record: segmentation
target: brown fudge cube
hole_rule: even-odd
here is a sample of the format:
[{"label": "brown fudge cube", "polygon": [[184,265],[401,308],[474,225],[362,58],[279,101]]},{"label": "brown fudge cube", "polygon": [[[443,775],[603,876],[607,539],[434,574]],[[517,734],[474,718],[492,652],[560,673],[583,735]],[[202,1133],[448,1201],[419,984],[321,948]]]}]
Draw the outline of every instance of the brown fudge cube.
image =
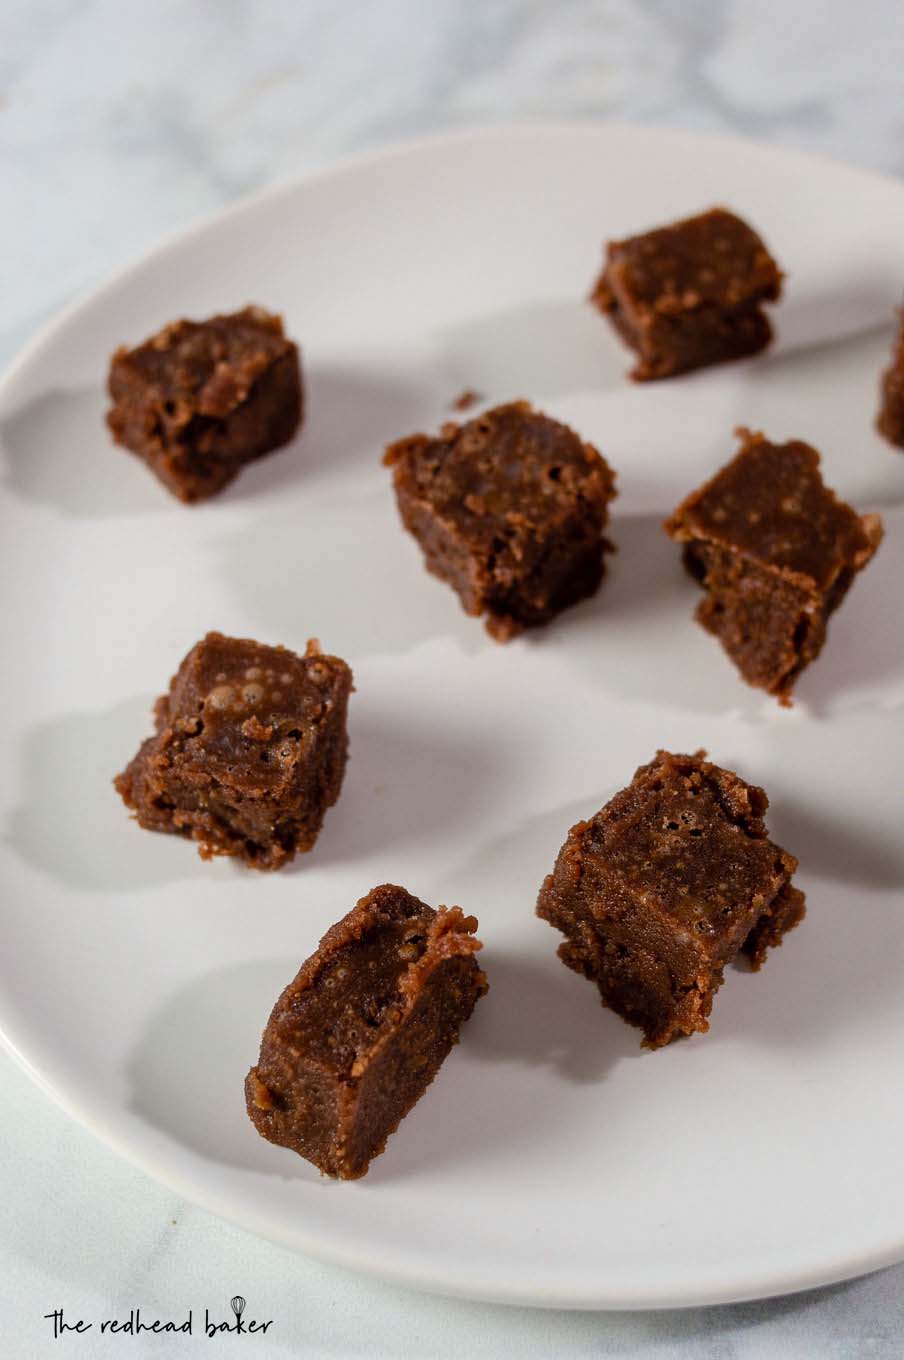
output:
[{"label": "brown fudge cube", "polygon": [[666,532],[684,546],[685,567],[707,592],[695,615],[700,623],[717,637],[747,683],[765,689],[786,704],[801,671],[819,654],[825,642],[828,618],[842,601],[857,572],[870,560],[882,539],[882,522],[876,514],[860,516],[823,484],[819,469],[819,454],[811,446],[796,440],[780,445],[768,442],[762,434],[740,429],[741,447],[736,456],[707,483],[687,497],[665,524]]},{"label": "brown fudge cube", "polygon": [[143,828],[194,838],[204,859],[220,854],[236,856],[255,869],[276,869],[314,845],[326,811],[338,798],[346,764],[348,744],[346,718],[353,675],[343,660],[322,654],[316,641],[310,640],[304,656],[253,641],[229,638],[210,633],[186,655],[167,693],[155,704],[155,735],[145,741],[128,767],[113,783]]},{"label": "brown fudge cube", "polygon": [[737,216],[719,207],[699,215],[643,234],[607,244],[605,265],[590,299],[607,315],[626,344],[636,351],[639,360],[629,376],[640,381],[663,378],[706,365],[747,356],[763,349],[771,341],[771,326],[760,304],[780,298],[782,274],[758,234]]},{"label": "brown fudge cube", "polygon": [[243,465],[287,443],[299,427],[304,406],[298,347],[284,335],[282,319],[255,306],[200,322],[176,321],[136,348],[118,348],[112,359],[107,388],[113,403],[106,420],[115,440],[142,458],[165,486],[183,502],[196,502],[221,490],[235,477]]},{"label": "brown fudge cube", "polygon": [[540,892],[536,912],[567,937],[558,951],[562,961],[597,984],[604,1004],[644,1031],[644,1047],[658,1048],[677,1036],[706,1031],[714,995],[723,980],[723,968],[741,952],[758,969],[765,955],[804,915],[804,896],[790,882],[798,862],[769,839],[761,816],[769,803],[763,790],[708,762],[702,750],[691,757],[660,751],[652,762],[638,769],[631,783],[593,817],[574,826]]},{"label": "brown fudge cube", "polygon": [[904,449],[904,308],[899,315],[899,331],[894,345],[890,364],[882,376],[880,390],[880,408],[877,419],[877,429],[891,443]]},{"label": "brown fudge cube", "polygon": [[609,502],[616,493],[613,473],[597,450],[564,425],[532,409],[527,402],[520,401],[491,410],[464,424],[447,423],[436,438],[419,433],[389,446],[383,461],[393,469],[393,480],[402,522],[420,545],[428,570],[454,587],[468,615],[487,615],[487,632],[503,642],[527,627],[543,624],[567,606],[595,593],[604,573],[604,553],[611,548],[604,536]]},{"label": "brown fudge cube", "polygon": [[396,885],[377,886],[323,937],[319,946],[278,999],[263,1034],[259,1060],[245,1081],[248,1114],[263,1138],[299,1153],[328,1175],[350,1180],[361,1176],[432,1081],[459,1036],[459,1030],[488,986],[473,956],[482,944],[473,936],[478,922],[457,907],[435,911]]}]

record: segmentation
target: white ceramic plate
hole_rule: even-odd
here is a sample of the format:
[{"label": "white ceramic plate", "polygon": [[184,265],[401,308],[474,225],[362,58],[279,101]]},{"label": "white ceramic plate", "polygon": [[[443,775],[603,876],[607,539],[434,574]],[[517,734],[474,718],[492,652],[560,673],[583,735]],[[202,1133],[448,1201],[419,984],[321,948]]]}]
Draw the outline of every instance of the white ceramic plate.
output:
[{"label": "white ceramic plate", "polygon": [[[904,1256],[902,808],[904,461],[873,433],[876,387],[904,274],[904,186],[778,149],[621,126],[531,126],[414,144],[260,196],[167,245],[66,314],[28,349],[2,387],[2,666],[0,1020],[9,1047],[48,1091],[103,1139],[181,1193],[257,1233],[316,1255],[435,1291],[548,1306],[637,1307],[733,1300],[835,1280]],[[759,976],[732,971],[715,1004],[711,1033],[653,1054],[554,955],[559,936],[531,915],[537,889],[572,821],[597,809],[657,747],[700,748],[769,790],[773,834],[799,857],[810,914]],[[491,990],[435,1083],[362,1183],[334,1184],[256,1135],[244,1112],[242,1084],[273,1000],[326,928],[374,884],[388,880],[479,915]],[[350,771],[314,853],[277,877],[199,861],[191,844],[138,830],[109,785],[149,729],[149,707],[187,649],[210,627],[299,649],[311,634],[354,665]],[[546,630],[500,648],[422,568],[416,546],[400,529],[380,448],[391,438],[441,423],[464,387],[493,402],[525,395],[599,445],[620,474],[612,533],[620,548],[602,591]],[[731,454],[739,422],[820,446],[828,480],[861,508],[883,511],[889,536],[832,624],[830,642],[789,713],[741,684],[716,644],[690,621],[696,593],[658,522],[680,497]],[[252,300],[281,310],[304,349],[310,408],[303,436],[204,507],[184,509],[105,434],[103,385],[110,351],[179,315],[200,316]],[[601,241],[717,203],[730,204],[761,229],[789,276],[769,356],[654,386],[626,382],[629,357],[584,299],[600,261]]]}]

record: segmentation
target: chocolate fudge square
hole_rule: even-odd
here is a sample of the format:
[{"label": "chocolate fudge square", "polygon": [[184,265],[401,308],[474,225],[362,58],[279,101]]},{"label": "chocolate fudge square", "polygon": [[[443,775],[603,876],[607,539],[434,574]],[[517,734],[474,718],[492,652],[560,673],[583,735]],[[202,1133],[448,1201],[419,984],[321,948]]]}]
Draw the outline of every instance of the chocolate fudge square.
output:
[{"label": "chocolate fudge square", "polygon": [[874,555],[884,532],[877,514],[859,515],[822,483],[817,450],[799,440],[774,445],[761,434],[740,429],[741,447],[734,459],[680,505],[664,526],[673,539],[684,545],[685,566],[707,593],[697,610],[697,620],[716,636],[748,684],[765,689],[786,705],[801,671],[818,656],[825,642],[828,618],[840,604],[857,574]]},{"label": "chocolate fudge square", "polygon": [[324,936],[318,948],[278,999],[263,1034],[259,1060],[245,1079],[247,1113],[264,1139],[299,1153],[326,1174],[344,1179],[360,1178],[433,1080],[488,983],[473,955],[482,947],[474,935],[478,922],[457,907],[435,911],[400,887],[385,885],[375,888]]},{"label": "chocolate fudge square", "polygon": [[539,895],[536,913],[566,936],[558,952],[564,963],[597,984],[604,1005],[644,1031],[643,1046],[657,1049],[677,1036],[707,1031],[710,1011],[726,965],[742,953],[757,970],[766,955],[805,914],[804,896],[790,881],[798,861],[770,840],[762,818],[769,802],[763,790],[705,760],[704,750],[689,756],[660,751],[654,760],[638,769],[631,783],[594,816],[573,826]]},{"label": "chocolate fudge square", "polygon": [[636,352],[639,360],[629,376],[639,381],[664,378],[704,366],[753,354],[768,346],[773,332],[761,304],[780,298],[782,274],[759,235],[739,217],[722,208],[715,208],[700,215],[629,238],[607,243],[605,264],[590,299],[608,317],[626,344]]},{"label": "chocolate fudge square", "polygon": [[176,497],[189,504],[211,496],[232,481],[243,465],[287,443],[299,428],[304,410],[298,347],[285,336],[281,318],[255,306],[200,322],[177,320],[134,349],[120,347],[113,356],[107,385],[113,404],[106,417],[115,441],[137,454]]},{"label": "chocolate fudge square", "polygon": [[604,535],[610,501],[616,493],[613,473],[599,452],[567,427],[519,401],[492,409],[464,424],[447,423],[436,438],[420,433],[390,445],[383,459],[391,468],[402,523],[420,544],[428,570],[454,587],[467,614],[485,615],[488,633],[503,642],[526,628],[543,624],[567,606],[595,593],[604,573],[604,553],[611,548]]},{"label": "chocolate fudge square", "polygon": [[339,797],[347,758],[347,704],[352,685],[352,672],[343,660],[323,654],[313,639],[302,657],[283,647],[272,647],[211,632],[186,655],[166,694],[155,705],[155,734],[144,742],[126,770],[115,778],[114,785],[143,828],[185,836],[198,842],[201,858],[230,854],[255,869],[274,870],[314,846],[326,811]]},{"label": "chocolate fudge square", "polygon": [[877,419],[877,430],[892,444],[904,450],[904,308],[899,315],[899,330],[893,349],[890,363],[882,376],[880,390],[880,407]]}]

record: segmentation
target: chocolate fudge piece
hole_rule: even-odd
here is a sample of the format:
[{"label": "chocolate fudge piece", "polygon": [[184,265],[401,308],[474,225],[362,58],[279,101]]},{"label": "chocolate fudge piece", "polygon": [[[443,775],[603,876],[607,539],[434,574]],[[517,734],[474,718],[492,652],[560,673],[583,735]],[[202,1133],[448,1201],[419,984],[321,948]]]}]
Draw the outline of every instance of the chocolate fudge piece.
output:
[{"label": "chocolate fudge piece", "polygon": [[457,907],[435,911],[398,886],[377,886],[323,937],[318,948],[278,999],[264,1031],[258,1063],[247,1075],[245,1087],[248,1114],[263,1138],[299,1153],[328,1175],[348,1179],[360,1177],[428,1087],[459,1036],[459,1030],[488,986],[473,956],[482,944],[473,936],[478,922]]},{"label": "chocolate fudge piece", "polygon": [[309,641],[303,658],[287,649],[227,637],[212,631],[186,655],[166,694],[155,703],[155,735],[145,741],[128,767],[113,783],[143,828],[194,838],[204,859],[220,854],[236,856],[255,869],[276,869],[315,844],[327,808],[336,803],[342,784],[348,749],[346,716],[353,675],[344,661],[322,653],[316,640]]},{"label": "chocolate fudge piece", "polygon": [[891,363],[882,376],[880,390],[880,408],[876,423],[879,431],[889,442],[904,449],[904,308],[899,315],[900,328],[892,352]]},{"label": "chocolate fudge piece", "polygon": [[221,490],[235,477],[243,465],[287,443],[299,428],[304,407],[298,347],[285,336],[281,318],[255,306],[200,322],[176,321],[136,348],[120,347],[113,356],[107,385],[113,404],[106,419],[115,440],[142,458],[165,486],[183,502],[196,502]]},{"label": "chocolate fudge piece", "polygon": [[681,504],[664,526],[672,538],[684,545],[685,566],[707,593],[697,610],[696,619],[717,637],[747,682],[775,694],[785,705],[802,670],[819,654],[825,642],[828,618],[841,602],[858,571],[871,559],[883,536],[882,522],[876,514],[860,516],[822,483],[817,450],[798,440],[773,445],[761,434],[739,429],[741,447],[735,458]]},{"label": "chocolate fudge piece", "polygon": [[771,325],[760,304],[780,298],[782,273],[758,234],[737,216],[719,207],[699,215],[643,234],[607,244],[605,265],[590,299],[607,315],[626,344],[637,352],[638,361],[630,376],[639,381],[663,378],[706,365],[747,356],[763,349],[771,341]]},{"label": "chocolate fudge piece", "polygon": [[564,963],[597,984],[604,1004],[644,1031],[644,1047],[657,1048],[679,1035],[706,1032],[714,995],[722,982],[724,967],[740,953],[758,970],[766,954],[805,915],[804,895],[790,883],[798,861],[771,841],[761,818],[769,803],[763,790],[705,760],[706,751],[680,756],[661,750],[653,761],[637,770],[631,783],[593,817],[574,826],[540,892],[536,912],[567,937],[558,952]]},{"label": "chocolate fudge piece", "polygon": [[566,426],[518,401],[489,411],[464,424],[447,423],[436,438],[421,433],[391,444],[383,459],[391,467],[401,519],[421,547],[428,570],[454,587],[468,615],[487,615],[486,630],[499,641],[505,641],[525,628],[545,623],[564,608],[594,593],[603,577],[605,552],[612,548],[604,536],[608,503],[615,494],[615,478],[601,454]]}]

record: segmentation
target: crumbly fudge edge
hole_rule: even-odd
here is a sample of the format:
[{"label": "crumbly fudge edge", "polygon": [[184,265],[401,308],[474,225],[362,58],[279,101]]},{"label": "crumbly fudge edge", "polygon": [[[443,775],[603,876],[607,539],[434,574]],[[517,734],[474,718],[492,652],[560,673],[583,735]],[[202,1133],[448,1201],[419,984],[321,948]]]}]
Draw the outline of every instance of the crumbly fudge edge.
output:
[{"label": "crumbly fudge edge", "polygon": [[[274,1107],[274,1094],[260,1078],[259,1065],[264,1060],[267,1031],[290,1008],[296,995],[315,986],[322,973],[337,957],[376,930],[408,921],[427,927],[424,951],[399,975],[397,1004],[377,1032],[374,1044],[356,1059],[347,1075],[332,1073],[337,1098],[335,1128],[321,1171],[345,1180],[362,1176],[438,1073],[462,1026],[489,985],[473,956],[483,945],[474,935],[477,919],[464,914],[459,907],[433,909],[397,885],[385,884],[373,889],[325,933],[316,949],[276,1001],[267,1024],[258,1064],[251,1068],[245,1080],[246,1105],[264,1109]],[[448,1045],[437,1063],[424,1076],[415,1076],[416,1087],[400,1105],[393,1122],[383,1127],[378,1145],[368,1142],[365,1153],[355,1140],[360,1131],[362,1097],[379,1077],[379,1064],[392,1056],[392,1052],[431,997],[431,986],[453,985],[455,969],[466,992]],[[264,1127],[251,1115],[260,1135],[282,1146],[289,1146]]]},{"label": "crumbly fudge edge", "polygon": [[[790,883],[798,860],[774,842],[769,835],[762,816],[769,804],[765,791],[734,773],[705,760],[706,752],[701,750],[691,757],[659,750],[653,760],[637,768],[630,783],[616,793],[594,817],[573,826],[560,849],[553,871],[543,880],[535,912],[566,937],[557,951],[562,962],[598,985],[603,1005],[618,1014],[623,1020],[644,1030],[643,1047],[656,1049],[667,1044],[672,1038],[709,1030],[708,1017],[728,963],[744,954],[755,971],[760,967],[769,948],[781,943],[783,935],[804,918],[804,895]],[[781,862],[786,875],[734,954],[720,962],[715,957],[704,960],[705,966],[692,985],[675,991],[674,978],[671,985],[676,1007],[660,1030],[650,1032],[640,1021],[614,1007],[602,993],[599,974],[593,969],[582,934],[592,930],[598,946],[605,938],[597,933],[595,913],[586,907],[580,893],[564,891],[558,880],[561,871],[567,874],[568,860],[573,859],[579,871],[579,885],[584,876],[581,838],[592,830],[595,819],[611,809],[618,813],[622,802],[628,805],[625,825],[644,813],[642,805],[631,809],[637,781],[648,774],[651,778],[668,763],[684,762],[709,776],[722,815],[756,839],[766,841]],[[607,875],[626,897],[635,897],[631,884],[614,868]],[[667,929],[676,923],[654,904],[654,909]],[[685,927],[680,927],[689,948],[699,944]],[[731,793],[742,794],[732,803]]]},{"label": "crumbly fudge edge", "polygon": [[[339,799],[348,757],[347,707],[354,685],[352,670],[343,659],[323,652],[317,639],[309,637],[303,655],[281,645],[262,644],[253,639],[232,638],[211,630],[184,656],[166,691],[156,699],[152,709],[155,733],[143,741],[127,766],[111,782],[141,828],[195,840],[202,860],[222,855],[240,859],[248,867],[263,871],[276,871],[300,853],[307,853],[316,842],[327,810]],[[247,852],[248,837],[232,829],[228,822],[212,811],[174,807],[161,810],[160,818],[149,816],[139,804],[134,791],[163,745],[179,737],[170,721],[173,695],[203,645],[220,642],[283,654],[294,661],[321,660],[335,668],[338,685],[336,695],[338,701],[327,723],[321,724],[324,743],[329,738],[329,750],[319,749],[318,782],[322,784],[320,815],[293,848],[268,846],[264,855],[250,856]]]}]

